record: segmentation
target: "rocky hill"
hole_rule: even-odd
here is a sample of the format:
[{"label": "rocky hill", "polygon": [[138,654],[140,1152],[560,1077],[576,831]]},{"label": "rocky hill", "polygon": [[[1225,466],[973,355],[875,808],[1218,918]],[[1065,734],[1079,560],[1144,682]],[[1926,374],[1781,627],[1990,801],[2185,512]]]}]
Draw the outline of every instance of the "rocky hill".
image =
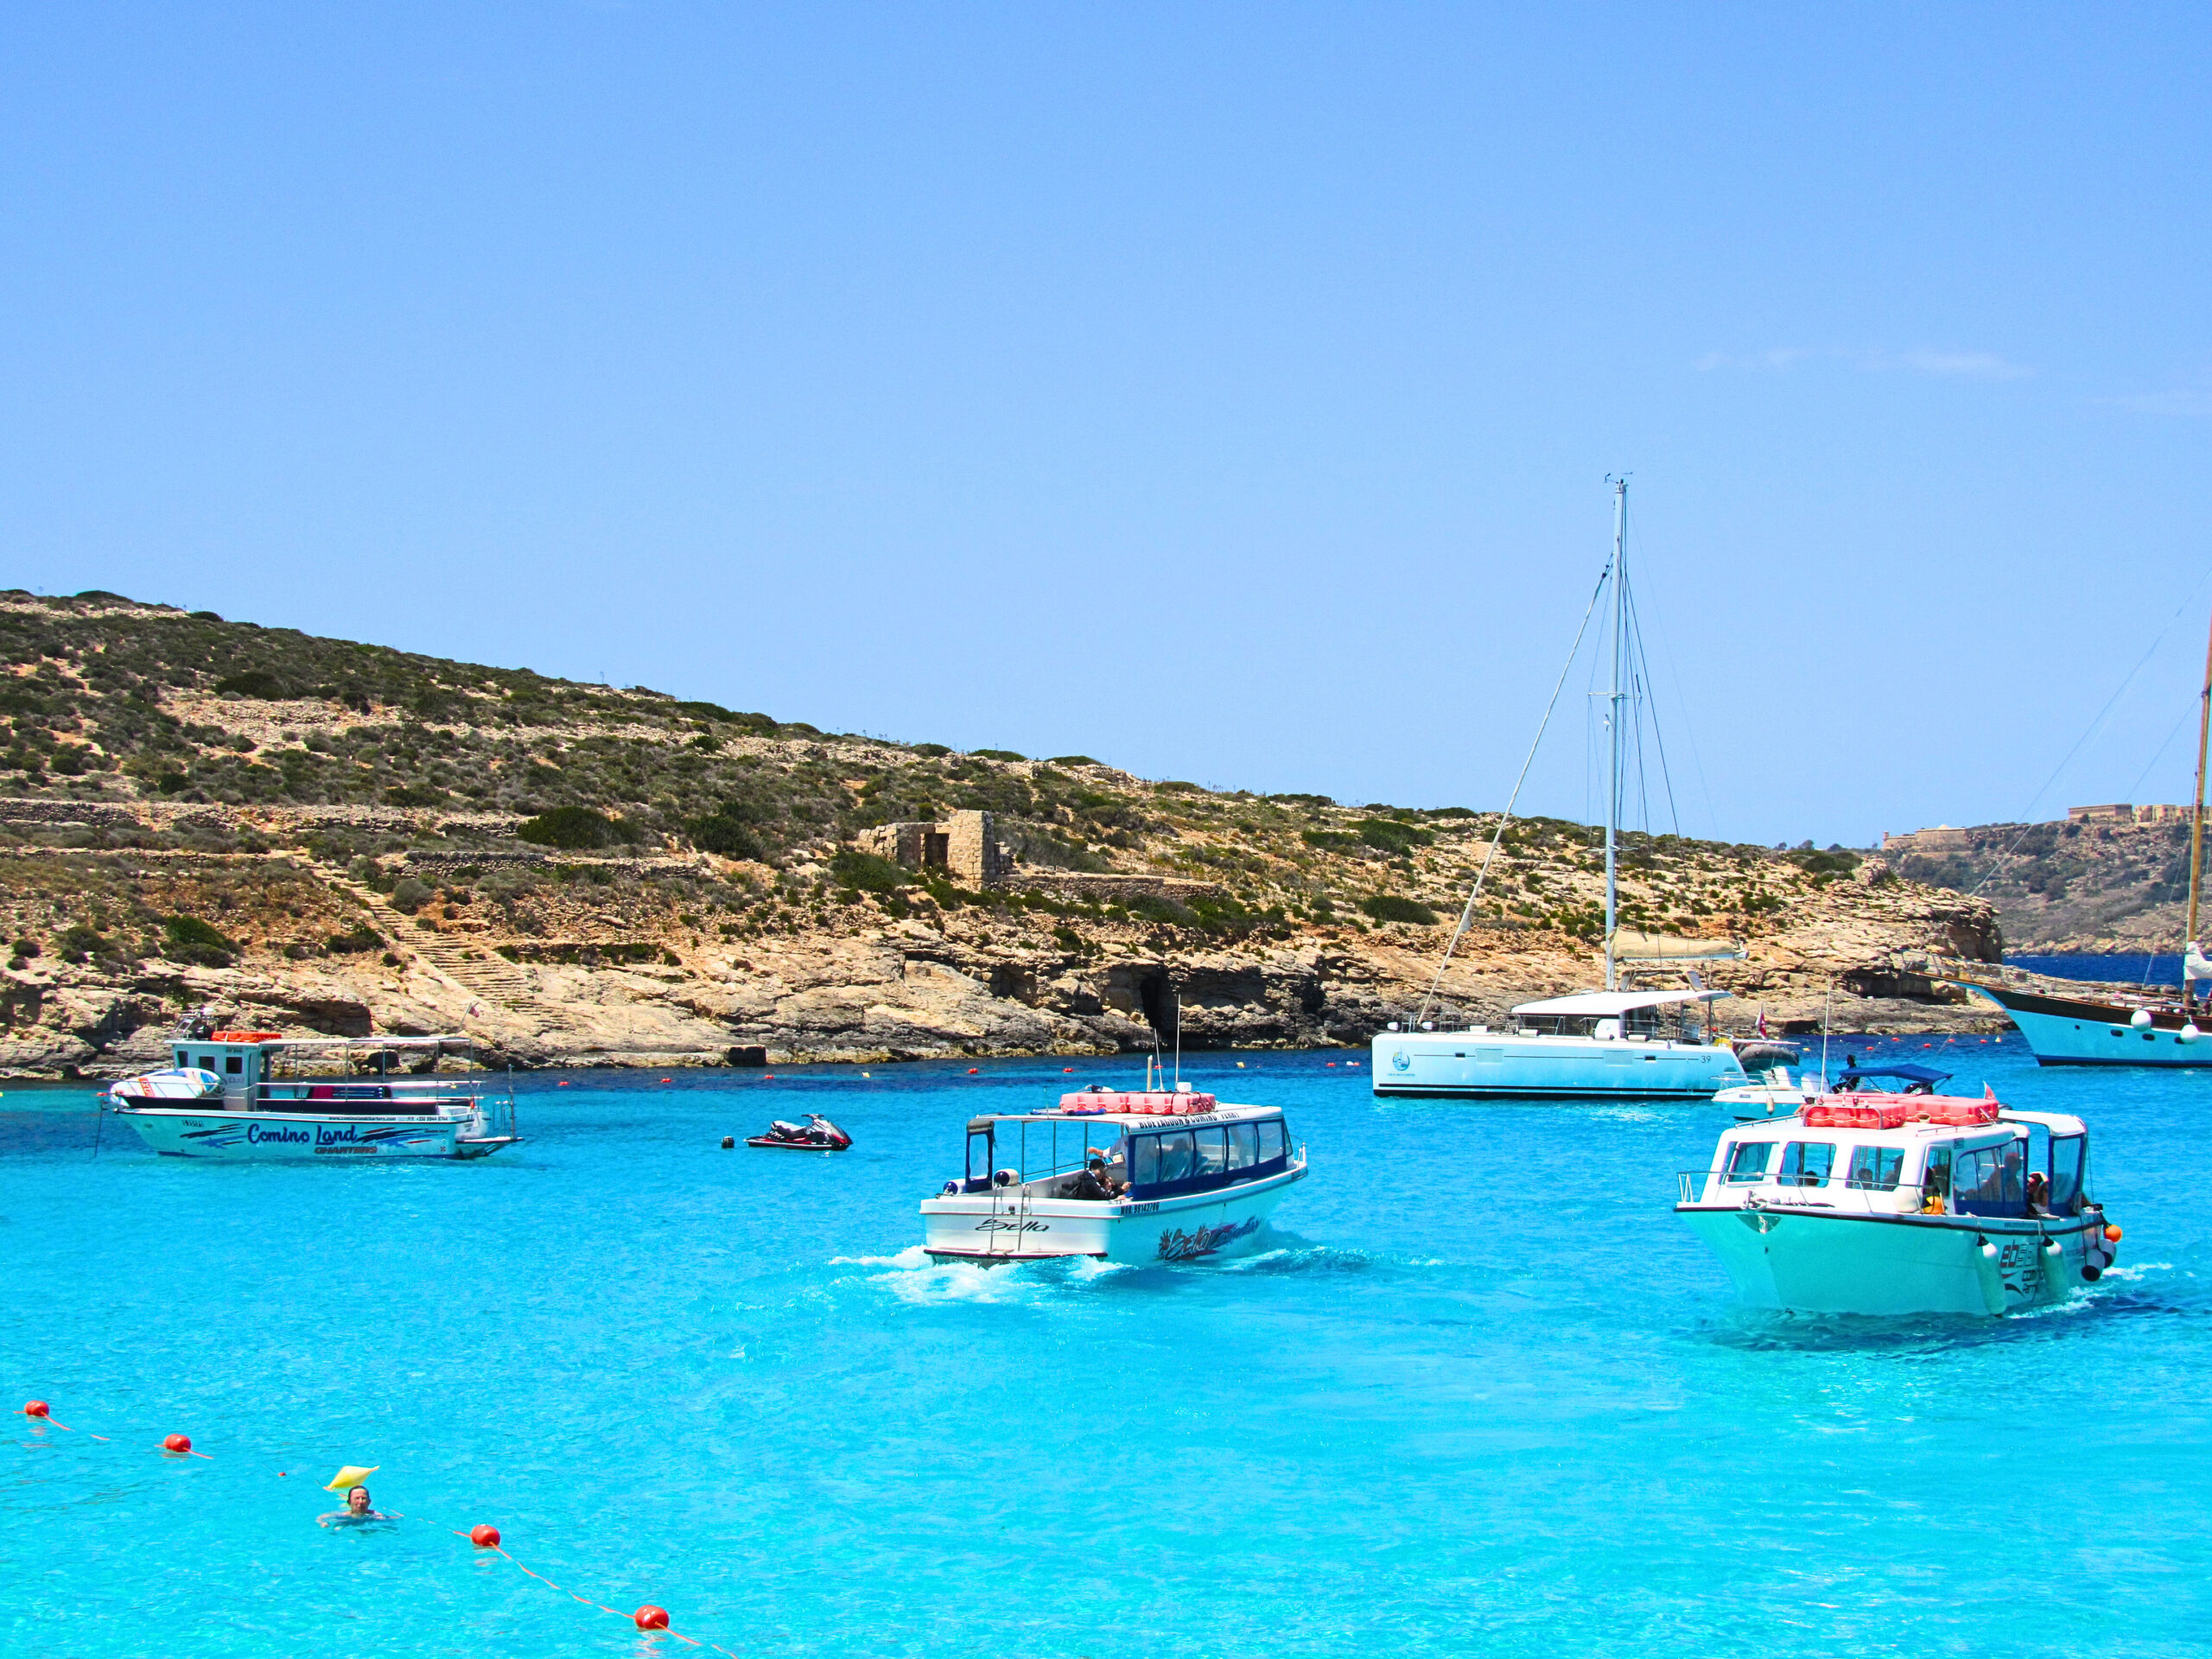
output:
[{"label": "rocky hill", "polygon": [[[515,1064],[677,1064],[1135,1050],[1180,1027],[1185,1046],[1356,1043],[1421,999],[1497,818],[1466,808],[1418,810],[1147,781],[1083,755],[1047,759],[847,736],[636,686],[624,690],[412,655],[94,594],[51,598],[0,594],[0,1071],[17,1076],[120,1072],[149,1058],[179,1013],[207,1005],[251,1023],[336,1033],[466,1029]],[[1993,960],[2002,948],[1991,909],[1851,855],[1630,836],[1624,858],[1629,925],[1746,941],[1751,955],[1707,976],[1740,993],[1731,1018],[1810,1021],[1834,984],[1840,1029],[1982,1029],[1989,1023],[1925,978],[1922,951]],[[1602,862],[1588,827],[1537,818],[1510,826],[1484,900],[1443,987],[1451,1013],[1494,1020],[1512,1002],[1590,984],[1600,925]]]},{"label": "rocky hill", "polygon": [[1887,855],[1904,875],[1962,893],[1974,893],[1993,903],[2005,938],[2014,950],[2088,953],[2178,950],[2186,925],[2190,830],[2188,822],[2144,823],[2071,821],[1948,828],[1891,838]]}]

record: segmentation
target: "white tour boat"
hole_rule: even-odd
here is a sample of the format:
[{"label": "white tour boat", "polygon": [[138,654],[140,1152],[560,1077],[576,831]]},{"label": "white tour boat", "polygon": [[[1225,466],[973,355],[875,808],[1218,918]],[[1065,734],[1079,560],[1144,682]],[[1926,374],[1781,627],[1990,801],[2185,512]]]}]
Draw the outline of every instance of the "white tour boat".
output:
[{"label": "white tour boat", "polygon": [[[1624,804],[1623,745],[1639,677],[1633,670],[1637,633],[1627,575],[1626,481],[1615,480],[1615,535],[1612,553],[1590,607],[1594,613],[1601,593],[1611,594],[1611,686],[1606,700],[1609,763],[1605,823],[1604,989],[1516,1006],[1511,1029],[1493,1033],[1486,1026],[1456,1027],[1427,1018],[1457,945],[1469,928],[1521,790],[1516,783],[1427,996],[1411,1020],[1389,1022],[1371,1041],[1370,1075],[1376,1096],[1510,1096],[1586,1098],[1706,1096],[1747,1081],[1732,1048],[1713,1036],[1709,1014],[1702,1033],[1678,1020],[1687,1008],[1730,994],[1703,988],[1693,970],[1687,990],[1641,990],[1625,985],[1621,969],[1630,963],[1682,970],[1696,962],[1741,958],[1745,951],[1727,941],[1638,933],[1620,926],[1618,841]],[[1586,613],[1560,683],[1579,653],[1590,614]],[[1679,1021],[1671,1032],[1663,1027],[1669,1011]]]},{"label": "white tour boat", "polygon": [[1718,1254],[1745,1304],[1795,1313],[1887,1316],[1947,1313],[1992,1316],[2066,1299],[2111,1266],[2121,1232],[2089,1197],[2088,1132],[2075,1116],[2004,1109],[1994,1098],[1860,1093],[1822,1096],[1790,1117],[1737,1125],[1721,1135],[1710,1168],[1680,1175],[1676,1213]]},{"label": "white tour boat", "polygon": [[965,1174],[920,1205],[926,1253],[934,1260],[989,1264],[1079,1255],[1126,1264],[1207,1261],[1247,1253],[1279,1200],[1308,1173],[1304,1148],[1294,1145],[1281,1109],[1224,1103],[1184,1084],[1173,1091],[1116,1092],[1096,1089],[1063,1096],[1057,1109],[976,1117],[969,1122]]},{"label": "white tour boat", "polygon": [[[102,1105],[130,1122],[149,1147],[162,1155],[235,1160],[340,1157],[474,1159],[516,1143],[512,1088],[494,1097],[493,1079],[474,1070],[471,1041],[461,1036],[287,1039],[272,1032],[219,1030],[194,1035],[189,1028],[172,1041],[172,1067],[117,1081],[107,1090]],[[442,1057],[468,1055],[472,1070],[462,1075],[436,1073]]]}]

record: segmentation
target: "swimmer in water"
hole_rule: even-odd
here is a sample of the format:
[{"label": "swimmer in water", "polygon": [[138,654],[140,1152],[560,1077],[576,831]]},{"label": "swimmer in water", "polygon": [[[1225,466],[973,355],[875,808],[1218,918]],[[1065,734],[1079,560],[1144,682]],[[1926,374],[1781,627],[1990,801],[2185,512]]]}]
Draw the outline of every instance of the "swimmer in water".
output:
[{"label": "swimmer in water", "polygon": [[356,1485],[347,1491],[345,1510],[318,1516],[318,1524],[326,1527],[344,1527],[362,1525],[372,1522],[393,1521],[402,1517],[377,1512],[372,1507],[371,1495],[366,1486]]}]

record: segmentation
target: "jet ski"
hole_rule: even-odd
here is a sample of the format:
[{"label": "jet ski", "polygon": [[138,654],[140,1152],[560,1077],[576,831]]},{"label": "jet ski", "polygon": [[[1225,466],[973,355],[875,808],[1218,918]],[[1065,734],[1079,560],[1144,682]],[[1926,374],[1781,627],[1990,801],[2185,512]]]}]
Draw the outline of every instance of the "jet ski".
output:
[{"label": "jet ski", "polygon": [[747,1145],[751,1147],[827,1152],[841,1151],[851,1147],[851,1136],[819,1114],[809,1114],[804,1124],[773,1120],[767,1133],[747,1138]]}]

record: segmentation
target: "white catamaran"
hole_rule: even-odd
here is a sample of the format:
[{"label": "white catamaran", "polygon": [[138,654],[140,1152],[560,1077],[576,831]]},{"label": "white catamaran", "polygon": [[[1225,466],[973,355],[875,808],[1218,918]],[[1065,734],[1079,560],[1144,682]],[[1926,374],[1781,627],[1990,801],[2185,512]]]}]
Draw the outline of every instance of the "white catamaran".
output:
[{"label": "white catamaran", "polygon": [[[1605,824],[1605,983],[1602,990],[1526,1003],[1513,1008],[1511,1027],[1497,1033],[1482,1025],[1439,1030],[1427,1018],[1455,947],[1468,928],[1522,785],[1517,781],[1427,995],[1413,1020],[1391,1024],[1371,1040],[1370,1084],[1376,1096],[1605,1097],[1705,1097],[1747,1080],[1732,1047],[1713,1037],[1709,1004],[1729,993],[1700,987],[1693,972],[1689,989],[1652,990],[1624,987],[1624,963],[1675,963],[1740,957],[1742,950],[1725,943],[1630,934],[1619,927],[1618,842],[1622,815],[1624,715],[1631,693],[1623,679],[1633,625],[1626,566],[1626,482],[1614,480],[1614,546],[1599,590],[1611,599],[1611,676],[1606,702],[1609,761]],[[1560,682],[1562,686],[1582,642],[1580,631]],[[1702,1010],[1701,1028],[1688,1017]]]}]

